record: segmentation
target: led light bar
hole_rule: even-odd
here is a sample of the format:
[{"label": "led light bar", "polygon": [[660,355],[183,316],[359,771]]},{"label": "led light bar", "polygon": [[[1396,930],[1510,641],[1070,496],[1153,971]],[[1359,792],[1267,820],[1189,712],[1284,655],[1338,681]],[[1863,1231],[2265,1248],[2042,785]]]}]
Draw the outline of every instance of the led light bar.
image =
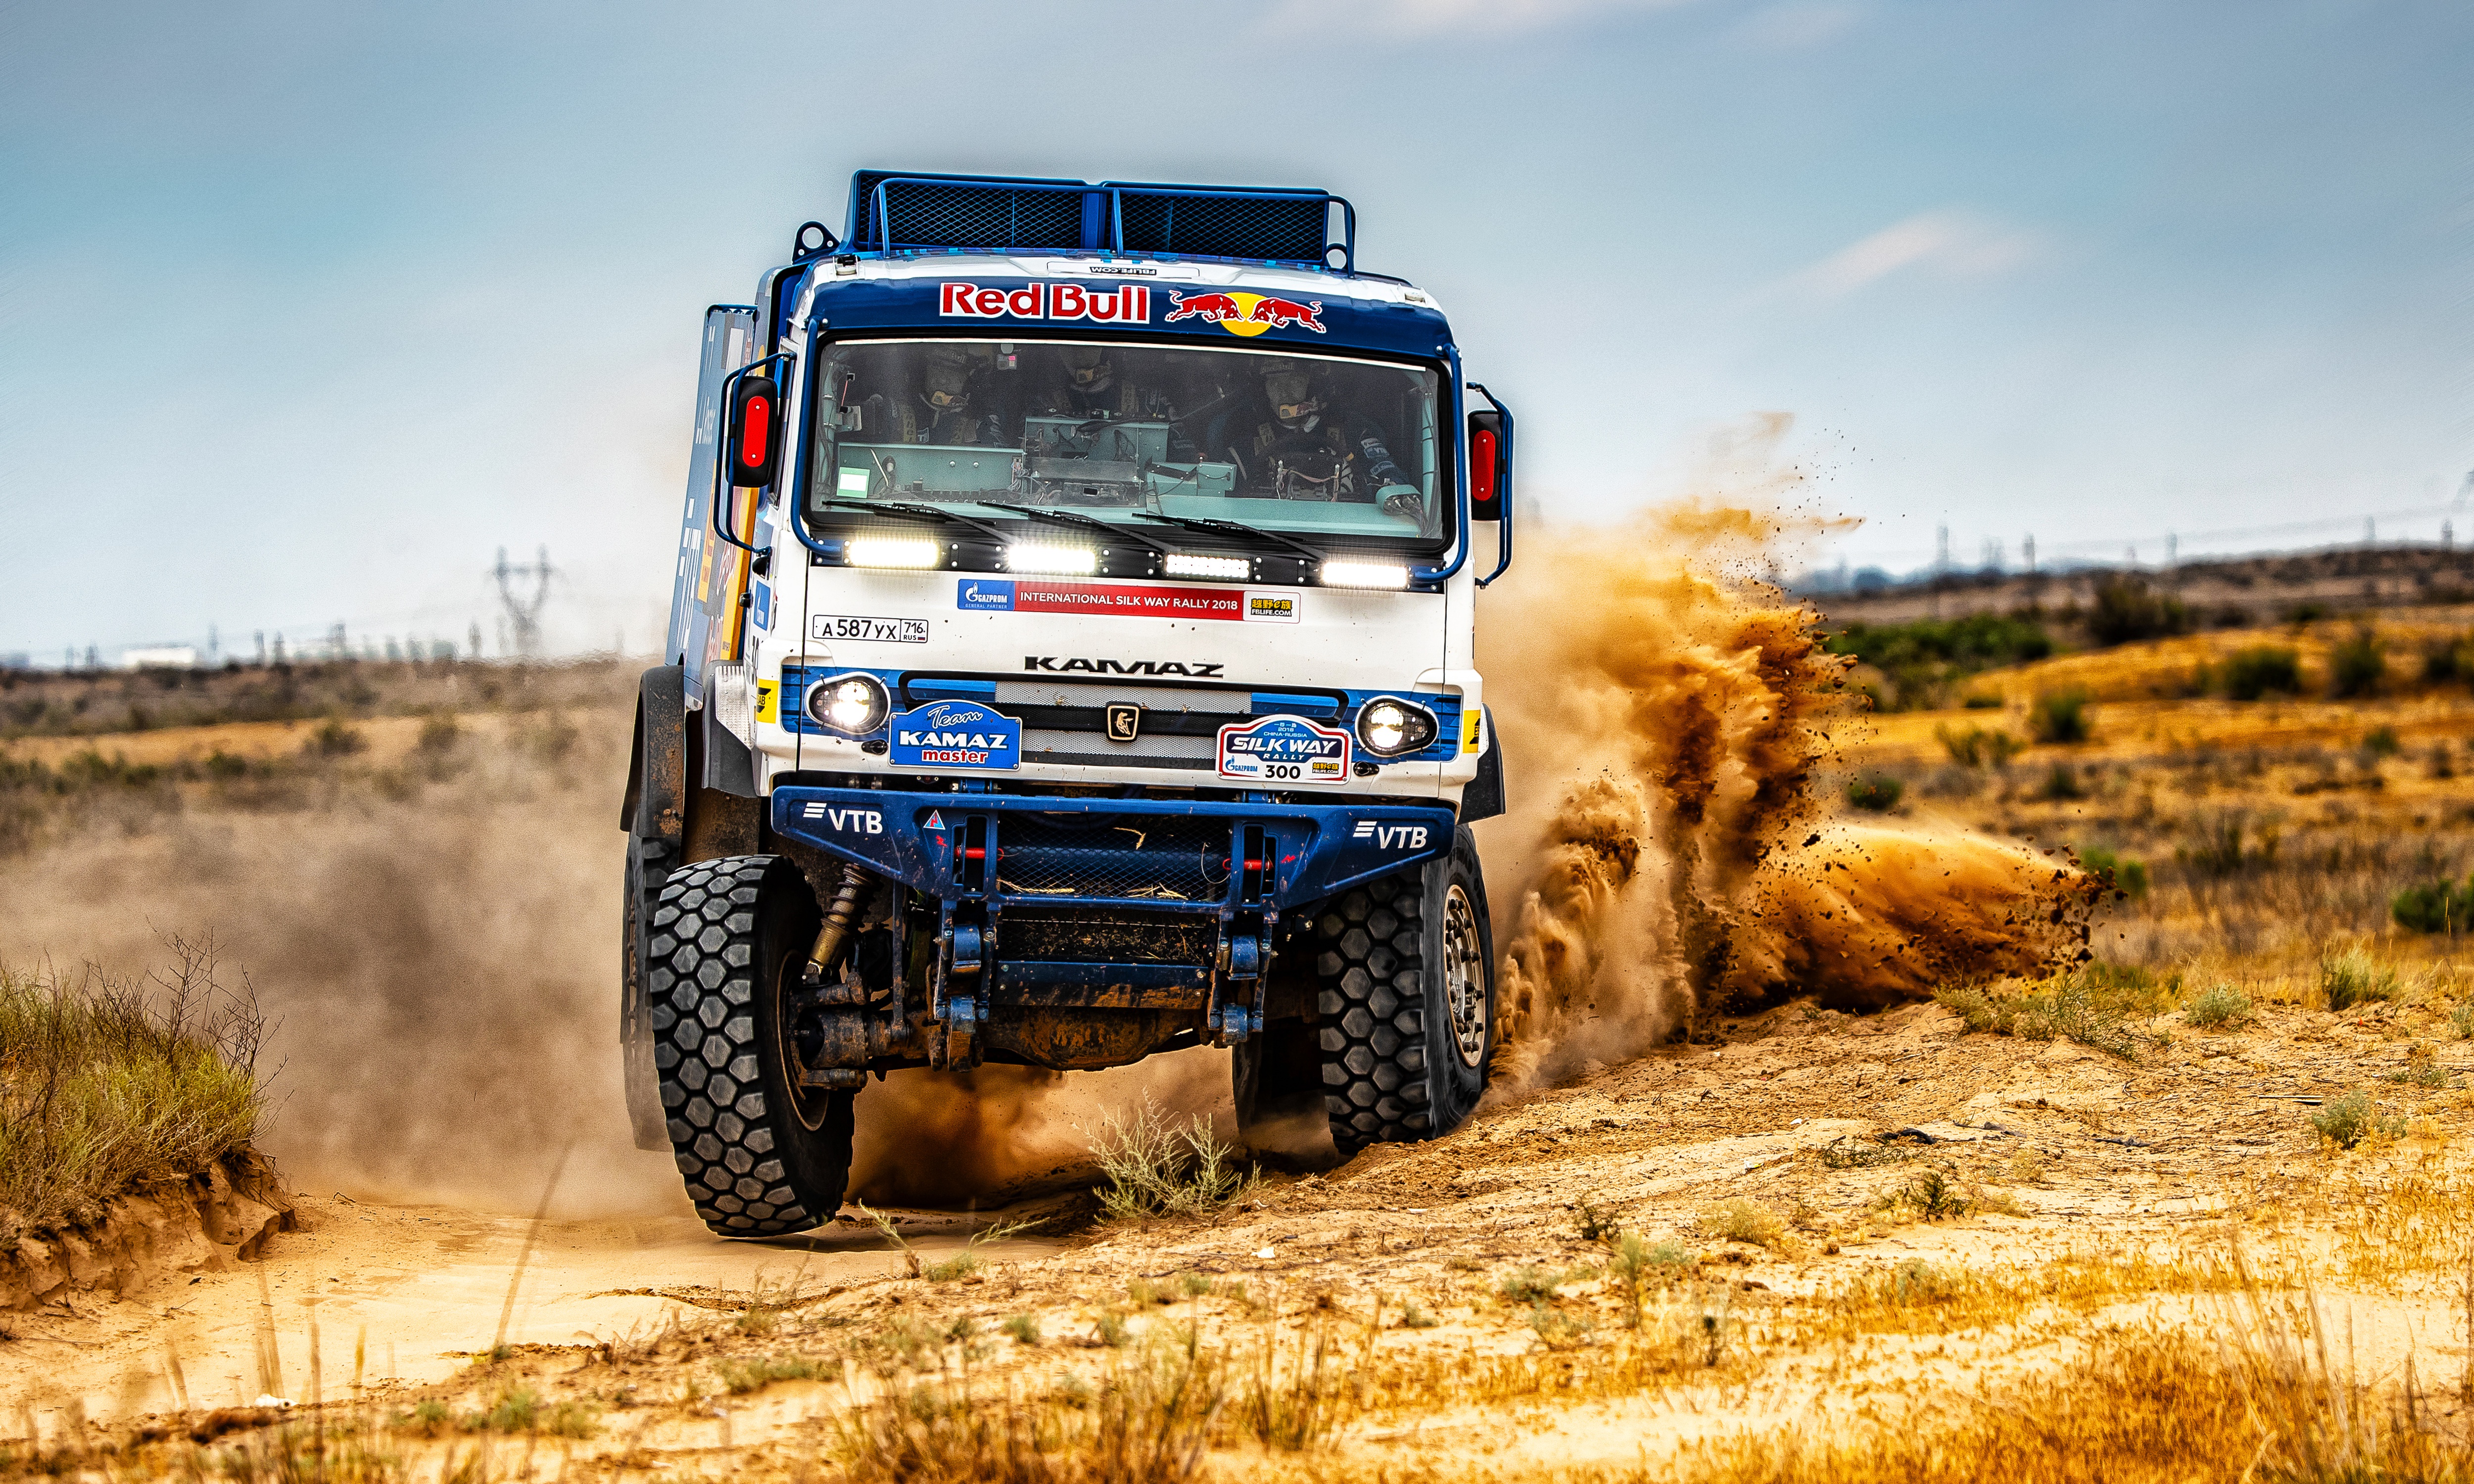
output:
[{"label": "led light bar", "polygon": [[1163,570],[1167,575],[1212,578],[1243,579],[1250,575],[1251,565],[1246,559],[1178,553],[1170,553],[1163,560]]},{"label": "led light bar", "polygon": [[1400,589],[1406,586],[1409,577],[1407,566],[1391,563],[1333,560],[1322,562],[1318,578],[1324,586]]},{"label": "led light bar", "polygon": [[1069,575],[1089,575],[1097,569],[1097,552],[1093,548],[1047,542],[1013,542],[1006,547],[1006,565],[1009,571]]},{"label": "led light bar", "polygon": [[927,539],[885,537],[854,537],[844,543],[844,559],[849,565],[886,568],[934,568],[942,562],[942,549],[938,542]]}]

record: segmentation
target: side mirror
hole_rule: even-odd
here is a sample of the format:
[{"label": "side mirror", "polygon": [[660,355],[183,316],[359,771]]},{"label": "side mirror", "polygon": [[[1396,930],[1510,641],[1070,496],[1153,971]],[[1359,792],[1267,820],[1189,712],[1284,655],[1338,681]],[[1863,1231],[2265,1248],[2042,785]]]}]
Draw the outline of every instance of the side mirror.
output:
[{"label": "side mirror", "polygon": [[1500,522],[1510,492],[1510,443],[1505,415],[1497,410],[1475,411],[1467,415],[1471,509],[1472,521]]},{"label": "side mirror", "polygon": [[727,425],[726,463],[732,487],[758,488],[775,484],[780,467],[783,416],[780,385],[768,375],[740,376],[734,388]]}]

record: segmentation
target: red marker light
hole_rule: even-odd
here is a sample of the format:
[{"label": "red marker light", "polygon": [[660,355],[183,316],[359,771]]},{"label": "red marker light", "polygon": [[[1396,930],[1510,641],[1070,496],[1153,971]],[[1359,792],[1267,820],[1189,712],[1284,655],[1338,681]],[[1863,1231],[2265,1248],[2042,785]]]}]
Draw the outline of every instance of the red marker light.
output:
[{"label": "red marker light", "polygon": [[1498,443],[1498,435],[1489,428],[1474,431],[1470,451],[1471,495],[1472,503],[1484,504],[1494,499]]},{"label": "red marker light", "polygon": [[770,417],[769,399],[761,395],[747,399],[743,405],[743,419],[740,445],[740,462],[744,467],[761,468],[766,462]]}]

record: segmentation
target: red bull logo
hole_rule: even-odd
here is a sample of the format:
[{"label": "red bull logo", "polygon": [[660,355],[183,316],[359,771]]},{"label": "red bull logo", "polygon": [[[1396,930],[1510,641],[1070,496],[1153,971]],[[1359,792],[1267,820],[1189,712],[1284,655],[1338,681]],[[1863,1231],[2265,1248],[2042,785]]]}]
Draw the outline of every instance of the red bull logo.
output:
[{"label": "red bull logo", "polygon": [[1006,318],[1028,320],[1087,320],[1100,323],[1148,323],[1150,288],[1140,285],[1101,288],[1073,283],[1041,281],[1011,289],[971,282],[950,282],[940,285],[940,314],[945,317]]},{"label": "red bull logo", "polygon": [[1185,295],[1170,290],[1171,312],[1165,316],[1164,323],[1192,318],[1214,323],[1235,335],[1250,337],[1276,327],[1298,326],[1322,335],[1326,330],[1321,320],[1321,301],[1301,302],[1281,298],[1244,293],[1218,292]]}]

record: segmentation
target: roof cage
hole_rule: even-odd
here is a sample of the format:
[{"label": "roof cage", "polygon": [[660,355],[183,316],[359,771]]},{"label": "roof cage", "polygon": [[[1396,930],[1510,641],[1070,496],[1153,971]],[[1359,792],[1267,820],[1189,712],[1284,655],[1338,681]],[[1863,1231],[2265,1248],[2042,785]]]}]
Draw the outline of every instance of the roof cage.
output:
[{"label": "roof cage", "polygon": [[884,252],[944,250],[1012,251],[1102,251],[1249,260],[1354,272],[1354,212],[1348,202],[1317,189],[1227,187],[913,174],[862,170],[854,175],[847,244],[854,251]]}]

